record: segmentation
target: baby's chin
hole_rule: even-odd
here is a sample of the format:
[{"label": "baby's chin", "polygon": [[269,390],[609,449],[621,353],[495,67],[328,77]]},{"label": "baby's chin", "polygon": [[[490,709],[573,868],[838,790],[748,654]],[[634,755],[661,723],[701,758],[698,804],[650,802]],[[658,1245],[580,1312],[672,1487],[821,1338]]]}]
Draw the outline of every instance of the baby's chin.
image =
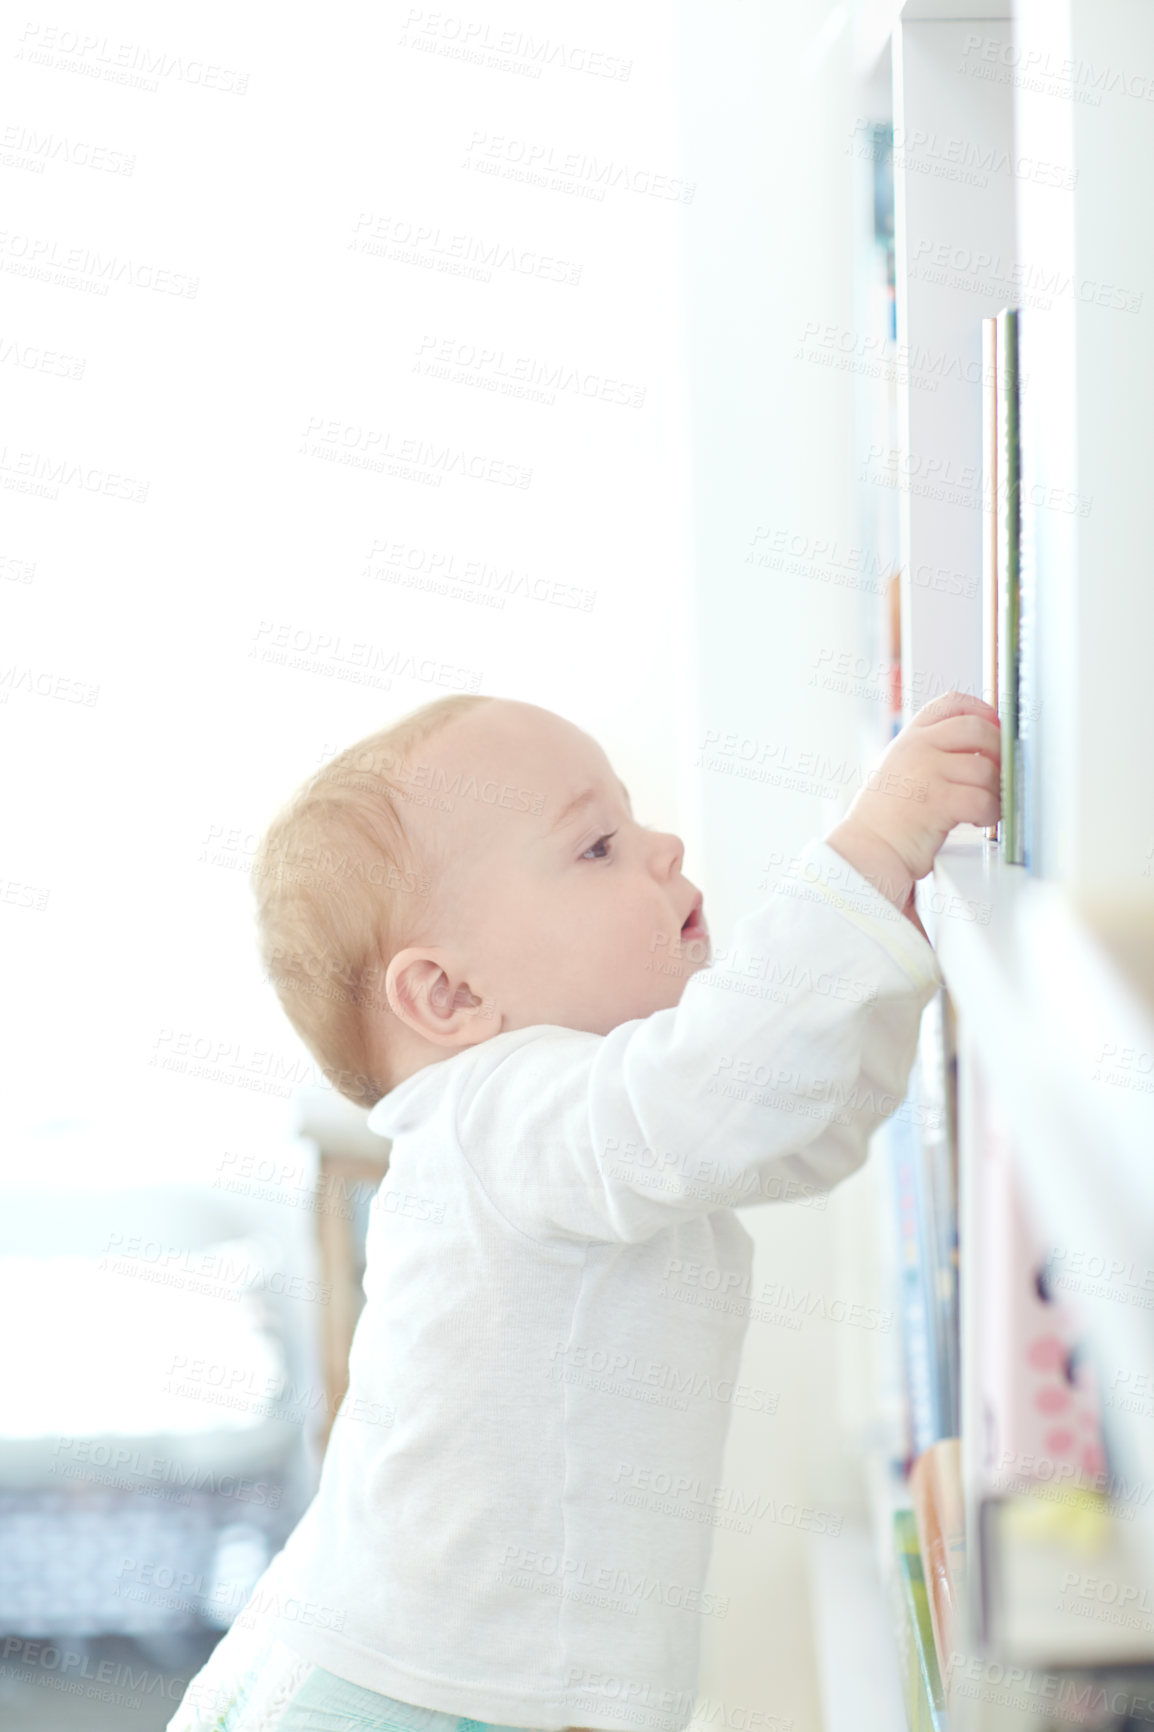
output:
[{"label": "baby's chin", "polygon": [[[689,980],[709,966],[708,945],[704,940],[681,946],[679,952],[670,951],[659,957],[646,959],[644,992],[651,1001],[651,1008],[664,1008],[678,1003]],[[634,1014],[647,1014],[642,1011]]]},{"label": "baby's chin", "polygon": [[633,965],[640,972],[615,984],[615,989],[605,994],[602,981],[590,981],[587,996],[578,989],[575,1000],[582,1005],[577,1011],[571,998],[568,1008],[560,1010],[556,1002],[541,1006],[539,1016],[524,1009],[515,1022],[506,1021],[506,1027],[540,1024],[569,1027],[604,1035],[626,1022],[634,1021],[677,1005],[689,980],[711,964],[708,939],[687,941]]},{"label": "baby's chin", "polygon": [[693,938],[679,941],[669,947],[646,958],[645,965],[646,972],[661,975],[669,978],[686,980],[712,960],[709,938]]}]

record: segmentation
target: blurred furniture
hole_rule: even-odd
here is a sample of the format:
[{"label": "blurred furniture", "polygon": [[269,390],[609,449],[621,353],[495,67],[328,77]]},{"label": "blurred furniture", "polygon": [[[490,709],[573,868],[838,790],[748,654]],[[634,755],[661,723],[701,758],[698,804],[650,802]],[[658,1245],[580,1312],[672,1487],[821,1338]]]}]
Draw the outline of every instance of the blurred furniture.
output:
[{"label": "blurred furniture", "polygon": [[[171,1632],[226,1628],[307,1504],[314,1479],[310,1435],[323,1407],[315,1347],[318,1304],[315,1249],[301,1208],[279,1209],[250,1189],[234,1194],[206,1183],[99,1187],[102,1130],[70,1123],[67,1136],[92,1157],[93,1189],[53,1184],[53,1156],[74,1153],[52,1136],[29,1139],[20,1187],[7,1188],[0,1220],[0,1302],[9,1321],[0,1396],[0,1633],[39,1637],[123,1635],[162,1642]],[[280,1143],[276,1158],[302,1163],[310,1179],[314,1152],[301,1142]]]},{"label": "blurred furniture", "polygon": [[324,1443],[348,1386],[348,1359],[354,1331],[363,1303],[364,1248],[369,1207],[388,1168],[390,1142],[367,1130],[367,1114],[334,1091],[320,1088],[301,1090],[297,1098],[299,1133],[314,1143],[318,1152],[316,1187],[316,1234],[322,1280],[330,1294],[322,1320],[321,1341],[324,1379],[327,1395]]}]

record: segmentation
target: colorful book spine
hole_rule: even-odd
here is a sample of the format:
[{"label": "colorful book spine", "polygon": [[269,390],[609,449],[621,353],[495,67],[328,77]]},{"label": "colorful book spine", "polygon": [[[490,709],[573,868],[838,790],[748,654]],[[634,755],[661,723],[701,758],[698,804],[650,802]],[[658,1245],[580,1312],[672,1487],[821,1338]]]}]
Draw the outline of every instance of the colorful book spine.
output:
[{"label": "colorful book spine", "polygon": [[1009,863],[1022,864],[1020,749],[1018,735],[1019,701],[1020,457],[1018,335],[1018,315],[1016,309],[1004,309],[997,314],[996,361],[997,414],[999,631],[998,642],[999,713],[1002,749],[1001,774],[1003,858]]},{"label": "colorful book spine", "polygon": [[932,1301],[921,1226],[921,1205],[918,1176],[920,1152],[918,1132],[912,1121],[917,1109],[917,1097],[913,1086],[901,1110],[889,1121],[888,1134],[897,1217],[900,1282],[901,1339],[906,1391],[909,1460],[917,1455],[944,1433]]},{"label": "colorful book spine", "polygon": [[1046,1489],[1096,1477],[1105,1467],[1100,1404],[1091,1361],[1075,1354],[1080,1338],[1077,1317],[1061,1294],[1062,1263],[1052,1266],[1051,1253],[1028,1213],[1015,1166],[1012,1138],[992,1091],[986,1093],[984,1105],[984,1146],[978,1174],[984,1273],[979,1320],[979,1345],[982,1370],[986,1490],[995,1495],[1028,1488],[1036,1482]]},{"label": "colorful book spine", "polygon": [[940,1438],[957,1435],[960,1425],[959,1269],[956,1116],[956,1046],[952,1005],[943,989],[926,1011],[904,1103],[886,1127],[899,1260],[898,1299],[905,1395],[906,1465]]},{"label": "colorful book spine", "polygon": [[[982,319],[982,357],[983,453],[982,493],[983,509],[982,606],[983,699],[996,708],[999,702],[998,660],[997,653],[999,618],[998,556],[998,521],[997,319],[993,317]],[[1000,826],[996,822],[986,829],[987,838],[997,841]]]},{"label": "colorful book spine", "polygon": [[928,1593],[929,1607],[938,1662],[948,1702],[951,1695],[951,1684],[962,1666],[966,1641],[964,1617],[966,1585],[965,1515],[961,1471],[960,1437],[941,1439],[918,1457],[911,1471],[909,1482]]},{"label": "colorful book spine", "polygon": [[[1019,585],[1018,766],[1022,864],[1034,874],[1040,871],[1038,856],[1039,819],[1036,763],[1041,722],[1038,645],[1036,540],[1034,532],[1035,514],[1024,502],[1019,504]],[[1023,388],[1029,372],[1024,362],[1029,352],[1030,321],[1018,318],[1020,466],[1020,503],[1035,497],[1030,459],[1037,443],[1028,437],[1028,417]]]},{"label": "colorful book spine", "polygon": [[1065,1249],[1049,1245],[1030,1211],[1020,1183],[1013,1134],[993,1091],[983,1084],[976,1090],[981,1131],[980,1154],[975,1173],[977,1230],[982,1275],[976,1324],[980,1448],[973,1487],[978,1552],[971,1565],[973,1627],[981,1644],[995,1644],[1001,1659],[1033,1665],[1075,1665],[1154,1657],[1154,1626],[1086,1618],[1084,1601],[1067,1591],[1087,1574],[1125,1585],[1138,1579],[1124,1528],[1112,1513],[1108,1491],[1115,1478],[1107,1447],[1098,1372],[1076,1304],[1066,1301]]},{"label": "colorful book spine", "polygon": [[959,1258],[956,1126],[956,1050],[951,1002],[944,987],[927,1008],[922,1020],[916,1076],[919,1102],[920,1148],[917,1176],[920,1211],[920,1254],[924,1262],[933,1344],[933,1367],[937,1388],[937,1426],[933,1439],[956,1435],[960,1428]]},{"label": "colorful book spine", "polygon": [[903,1611],[900,1628],[904,1665],[904,1694],[908,1722],[911,1732],[948,1732],[946,1702],[936,1650],[927,1588],[914,1511],[909,1508],[894,1511],[894,1536],[897,1573]]},{"label": "colorful book spine", "polygon": [[889,704],[890,738],[894,737],[901,729],[903,698],[902,694],[901,637],[901,575],[899,570],[894,572],[889,581],[887,600],[887,624],[890,666]]}]

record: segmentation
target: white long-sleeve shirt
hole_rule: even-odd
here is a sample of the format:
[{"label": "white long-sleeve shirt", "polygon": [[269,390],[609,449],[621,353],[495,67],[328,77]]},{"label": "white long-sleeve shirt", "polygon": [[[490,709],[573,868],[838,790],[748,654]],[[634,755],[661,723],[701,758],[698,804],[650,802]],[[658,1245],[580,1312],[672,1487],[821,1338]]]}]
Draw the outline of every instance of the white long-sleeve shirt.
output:
[{"label": "white long-sleeve shirt", "polygon": [[776,1392],[742,1380],[738,1360],[752,1304],[752,1241],[734,1210],[824,1192],[864,1163],[869,1135],[903,1100],[922,1010],[942,980],[932,948],[910,922],[825,843],[812,842],[762,905],[738,924],[727,956],[689,979],[678,1004],[599,1035],[546,1024],[504,1032],[413,1074],[374,1107],[369,1127],[393,1139],[389,1169],[370,1212],[364,1306],[351,1348],[349,1393],[333,1427],[317,1495],[249,1602],[291,1649],[350,1681],[409,1703],[510,1726],[679,1731],[693,1715],[701,1621],[729,1609],[705,1587],[712,1526],[693,1515],[721,1485],[722,1449],[734,1407],[772,1416]]}]

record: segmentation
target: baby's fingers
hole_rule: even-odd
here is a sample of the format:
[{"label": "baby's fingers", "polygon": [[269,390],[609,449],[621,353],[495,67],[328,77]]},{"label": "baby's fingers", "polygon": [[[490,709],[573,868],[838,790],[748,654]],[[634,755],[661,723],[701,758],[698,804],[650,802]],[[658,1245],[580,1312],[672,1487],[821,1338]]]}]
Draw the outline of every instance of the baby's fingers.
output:
[{"label": "baby's fingers", "polygon": [[995,724],[999,721],[996,709],[988,703],[972,694],[956,690],[952,690],[927,703],[916,714],[909,725],[918,728],[931,728],[940,721],[955,717],[968,716],[983,717]]},{"label": "baby's fingers", "polygon": [[1001,800],[998,792],[982,788],[958,786],[950,803],[952,822],[986,826],[997,822],[1001,815]]},{"label": "baby's fingers", "polygon": [[925,729],[924,738],[945,752],[978,753],[1000,763],[1001,749],[1001,735],[999,726],[976,713],[955,716],[932,724]]},{"label": "baby's fingers", "polygon": [[1000,766],[997,761],[975,753],[950,752],[942,761],[941,772],[944,779],[954,784],[975,787],[1000,792],[1001,778]]}]

